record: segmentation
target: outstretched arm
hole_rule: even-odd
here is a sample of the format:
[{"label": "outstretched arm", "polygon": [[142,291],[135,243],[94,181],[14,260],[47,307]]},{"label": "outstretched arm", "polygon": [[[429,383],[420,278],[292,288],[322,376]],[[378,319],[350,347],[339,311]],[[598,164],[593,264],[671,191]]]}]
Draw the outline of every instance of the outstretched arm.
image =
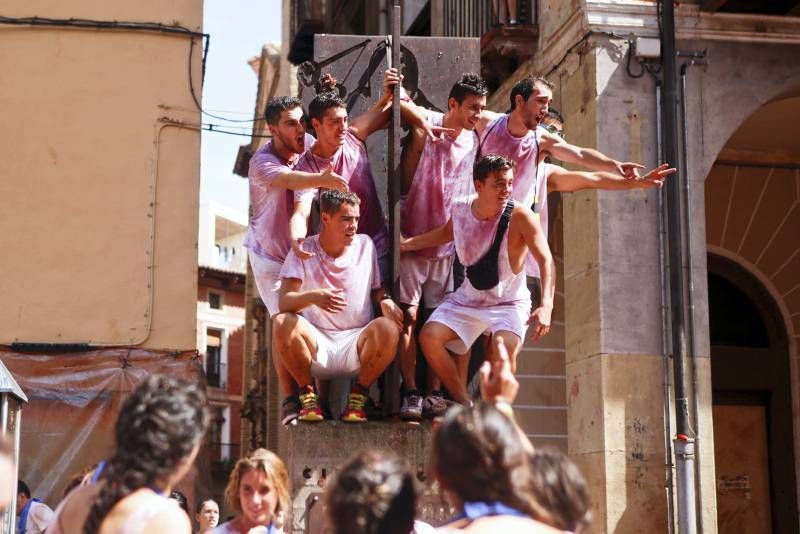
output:
[{"label": "outstretched arm", "polygon": [[550,153],[555,159],[569,163],[573,163],[592,170],[613,172],[630,179],[637,178],[637,169],[644,168],[641,164],[629,162],[622,162],[615,160],[596,150],[577,146],[567,143],[564,139],[549,133],[541,134],[540,149]]},{"label": "outstretched arm", "polygon": [[348,187],[347,181],[341,176],[334,172],[330,166],[323,171],[316,173],[312,173],[296,170],[289,170],[276,176],[272,181],[272,185],[291,190],[299,190],[317,188],[338,189],[336,190],[347,191]]},{"label": "outstretched arm", "polygon": [[521,232],[527,246],[539,266],[542,290],[541,301],[536,309],[531,314],[529,323],[534,327],[532,338],[534,342],[549,332],[554,301],[556,276],[554,262],[545,235],[538,218],[529,210],[525,208],[515,211],[515,216],[520,217],[522,223]]},{"label": "outstretched arm", "polygon": [[548,191],[572,192],[585,189],[595,189],[614,190],[660,188],[667,176],[676,172],[675,168],[670,168],[668,164],[663,164],[640,177],[629,179],[614,173],[600,171],[596,172],[584,172],[567,170],[552,164],[548,176]]},{"label": "outstretched arm", "polygon": [[289,221],[289,230],[292,248],[299,259],[304,260],[311,258],[315,255],[302,249],[302,245],[306,237],[308,229],[308,220],[311,208],[311,194],[307,194],[305,198],[295,202],[292,214]]},{"label": "outstretched arm", "polygon": [[452,220],[449,220],[446,224],[422,234],[413,237],[407,238],[401,236],[400,245],[400,252],[406,252],[420,250],[436,246],[453,241],[453,233]]}]

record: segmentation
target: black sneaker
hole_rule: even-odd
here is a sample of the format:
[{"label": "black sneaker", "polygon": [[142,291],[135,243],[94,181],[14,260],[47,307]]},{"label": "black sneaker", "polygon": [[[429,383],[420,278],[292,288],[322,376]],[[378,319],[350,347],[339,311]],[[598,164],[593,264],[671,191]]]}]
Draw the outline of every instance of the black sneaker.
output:
[{"label": "black sneaker", "polygon": [[295,395],[290,395],[283,400],[281,404],[281,423],[284,425],[288,425],[299,417],[300,405],[299,398]]}]

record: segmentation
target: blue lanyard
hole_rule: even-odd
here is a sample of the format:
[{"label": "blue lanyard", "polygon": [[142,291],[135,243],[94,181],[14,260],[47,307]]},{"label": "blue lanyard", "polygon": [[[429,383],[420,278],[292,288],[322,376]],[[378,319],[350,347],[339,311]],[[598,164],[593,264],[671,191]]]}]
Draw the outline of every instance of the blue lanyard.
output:
[{"label": "blue lanyard", "polygon": [[18,529],[18,534],[24,534],[26,530],[27,526],[27,520],[30,509],[33,502],[42,502],[38,499],[34,498],[27,501],[22,511],[17,525]]},{"label": "blue lanyard", "polygon": [[91,484],[95,484],[97,482],[101,475],[104,469],[106,464],[106,460],[101,460],[97,465],[90,482]]},{"label": "blue lanyard", "polygon": [[465,502],[463,505],[463,512],[455,517],[454,520],[467,519],[473,521],[482,517],[490,516],[507,515],[521,517],[528,517],[528,515],[501,502],[494,502],[490,503],[484,502]]}]

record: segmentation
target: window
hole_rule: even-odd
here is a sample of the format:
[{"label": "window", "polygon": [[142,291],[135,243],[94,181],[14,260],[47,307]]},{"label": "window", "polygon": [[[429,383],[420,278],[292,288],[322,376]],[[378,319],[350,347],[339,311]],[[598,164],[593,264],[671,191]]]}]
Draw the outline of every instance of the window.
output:
[{"label": "window", "polygon": [[217,310],[222,310],[222,294],[210,291],[209,290],[208,296],[209,308]]},{"label": "window", "polygon": [[212,387],[225,388],[225,365],[223,361],[223,331],[218,329],[208,328],[206,332],[206,352],[205,367],[206,377],[208,385]]}]

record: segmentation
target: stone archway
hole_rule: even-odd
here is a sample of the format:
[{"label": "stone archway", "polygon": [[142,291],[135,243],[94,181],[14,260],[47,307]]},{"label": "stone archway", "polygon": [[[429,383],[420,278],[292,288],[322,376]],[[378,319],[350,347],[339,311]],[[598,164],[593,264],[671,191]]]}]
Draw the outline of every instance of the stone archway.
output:
[{"label": "stone archway", "polygon": [[[782,93],[779,97],[761,106],[734,131],[712,165],[705,181],[705,218],[707,249],[710,253],[708,271],[719,275],[719,265],[735,265],[748,276],[738,276],[739,282],[749,277],[757,282],[764,301],[772,301],[774,305],[764,317],[768,323],[780,326],[784,341],[776,343],[776,336],[771,337],[771,348],[784,353],[790,395],[786,397],[794,455],[794,464],[791,468],[794,486],[791,493],[793,521],[788,521],[788,510],[783,500],[783,510],[773,510],[773,516],[782,518],[782,527],[791,526],[790,532],[797,532],[798,471],[800,419],[800,377],[797,364],[797,348],[800,337],[800,212],[800,123],[790,118],[800,116],[800,87]],[[737,275],[730,276],[730,268],[723,277],[738,287]],[[712,334],[711,345],[712,361],[716,350]],[[771,499],[773,506],[781,501],[773,495]],[[756,303],[758,299],[751,289],[749,295]],[[713,300],[712,288],[709,284],[709,301]],[[713,387],[718,386],[712,376]]]}]

